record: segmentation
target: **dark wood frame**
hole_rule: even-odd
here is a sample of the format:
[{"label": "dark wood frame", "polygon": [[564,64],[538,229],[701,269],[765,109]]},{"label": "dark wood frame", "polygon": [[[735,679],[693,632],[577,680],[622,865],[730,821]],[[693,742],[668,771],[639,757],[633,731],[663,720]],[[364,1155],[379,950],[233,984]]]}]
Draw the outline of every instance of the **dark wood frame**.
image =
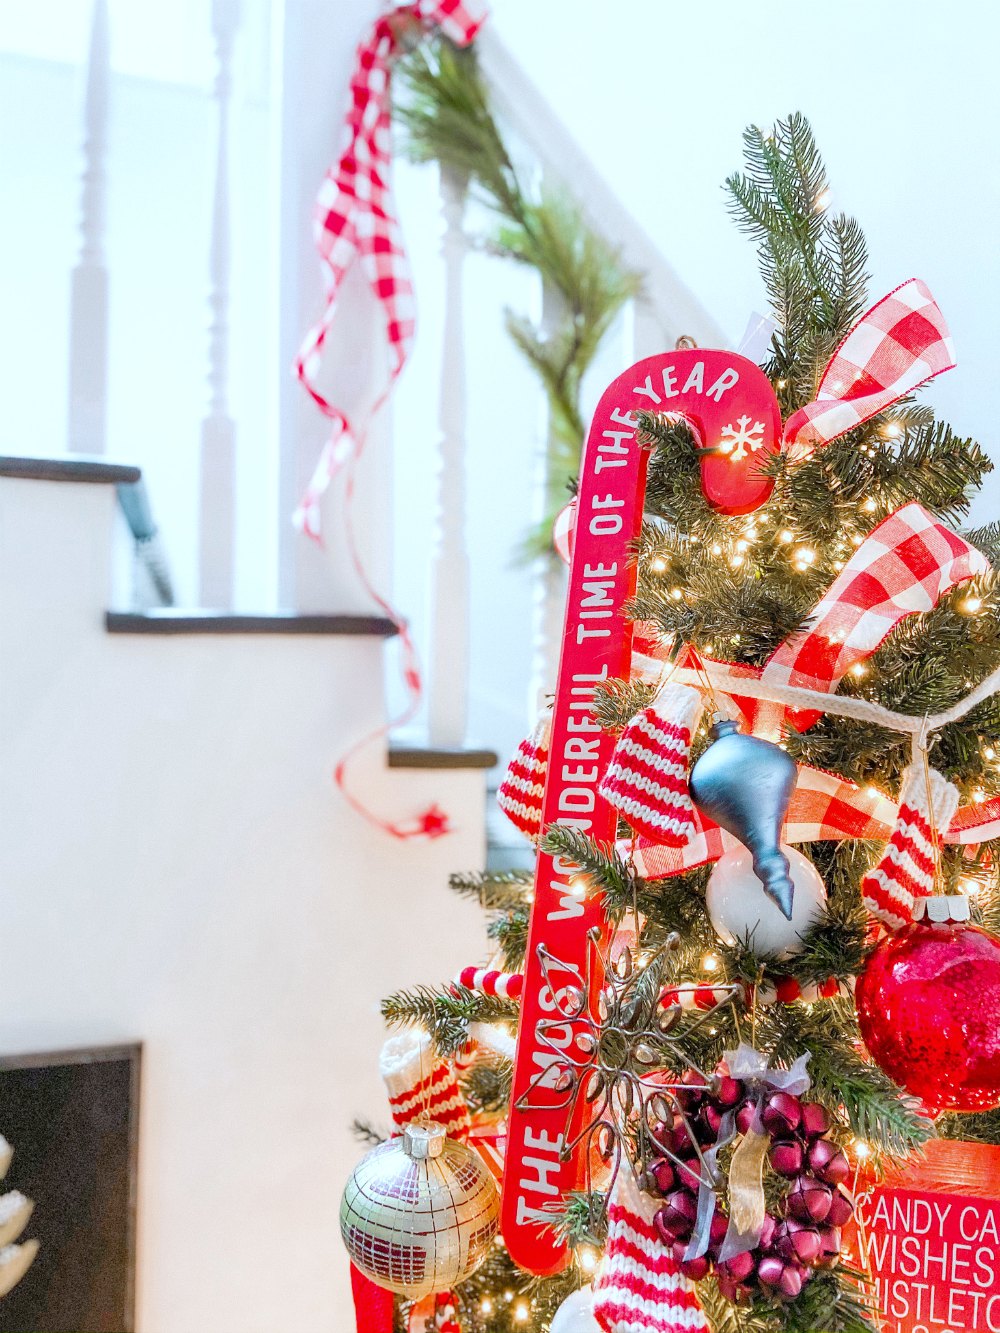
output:
[{"label": "dark wood frame", "polygon": [[129,1097],[128,1165],[130,1188],[128,1213],[127,1264],[128,1281],[124,1314],[128,1328],[135,1328],[135,1300],[137,1245],[139,1134],[142,1044],[137,1042],[112,1046],[81,1048],[48,1052],[35,1052],[0,1057],[0,1072],[68,1065],[76,1065],[127,1060],[130,1064]]}]

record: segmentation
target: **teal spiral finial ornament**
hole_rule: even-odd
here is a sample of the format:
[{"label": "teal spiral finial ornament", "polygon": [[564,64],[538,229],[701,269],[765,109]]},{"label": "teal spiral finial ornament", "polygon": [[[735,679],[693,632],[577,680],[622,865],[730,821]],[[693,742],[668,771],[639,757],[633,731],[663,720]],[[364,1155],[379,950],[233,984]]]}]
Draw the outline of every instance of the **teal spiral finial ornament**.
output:
[{"label": "teal spiral finial ornament", "polygon": [[780,747],[760,738],[742,734],[733,719],[716,720],[711,729],[712,742],[692,768],[689,781],[690,797],[697,808],[737,839],[751,852],[754,870],[768,896],[777,904],[786,919],[791,920],[794,891],[788,861],[780,847],[781,832],[796,781],[797,765]]}]

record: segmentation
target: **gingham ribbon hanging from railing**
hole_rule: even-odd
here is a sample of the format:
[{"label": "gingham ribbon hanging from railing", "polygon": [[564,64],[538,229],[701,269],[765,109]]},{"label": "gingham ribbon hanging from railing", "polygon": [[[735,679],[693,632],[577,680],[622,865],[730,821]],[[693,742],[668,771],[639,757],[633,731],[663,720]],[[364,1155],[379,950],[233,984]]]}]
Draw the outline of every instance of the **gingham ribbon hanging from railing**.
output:
[{"label": "gingham ribbon hanging from railing", "polygon": [[476,0],[421,0],[379,16],[357,48],[343,152],[322,181],[316,205],[314,235],[326,286],[324,312],[305,337],[295,362],[295,372],[331,425],[331,433],[296,515],[296,522],[308,536],[320,538],[319,500],[333,475],[363,448],[364,423],[353,428],[343,410],[330,402],[318,386],[324,347],[333,323],[344,278],[354,262],[359,262],[375,297],[384,311],[390,387],[407,359],[414,335],[415,315],[411,274],[391,195],[390,102],[391,62],[408,22],[437,27],[456,44],[464,46],[471,42],[486,16]]},{"label": "gingham ribbon hanging from railing", "polygon": [[343,533],[351,563],[366,593],[398,629],[401,649],[401,673],[407,701],[400,714],[359,741],[336,763],[334,781],[356,813],[396,838],[435,837],[450,830],[447,816],[435,806],[406,821],[385,820],[372,811],[348,784],[348,768],[356,755],[417,715],[424,688],[417,653],[406,621],[374,584],[360,555],[353,524],[356,464],[364,448],[366,421],[352,423],[343,409],[330,401],[319,387],[324,347],[335,317],[343,281],[352,265],[358,261],[384,314],[389,380],[369,415],[381,408],[408,357],[415,329],[413,289],[409,266],[390,194],[390,63],[408,26],[420,24],[438,28],[458,46],[470,43],[486,16],[475,0],[419,0],[378,17],[357,49],[343,151],[322,182],[316,206],[314,232],[325,284],[325,304],[321,317],[307,333],[295,362],[295,373],[330,424],[330,434],[293,520],[307,536],[321,543],[321,497],[341,468],[345,474]]}]

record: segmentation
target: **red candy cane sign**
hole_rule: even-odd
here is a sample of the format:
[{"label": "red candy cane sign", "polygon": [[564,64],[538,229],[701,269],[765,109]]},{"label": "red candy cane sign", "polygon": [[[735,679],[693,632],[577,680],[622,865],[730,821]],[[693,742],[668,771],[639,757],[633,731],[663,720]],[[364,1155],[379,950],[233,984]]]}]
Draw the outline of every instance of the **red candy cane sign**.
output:
[{"label": "red candy cane sign", "polygon": [[[544,827],[555,824],[577,828],[599,843],[612,844],[616,833],[616,812],[598,793],[598,782],[610,759],[615,738],[601,730],[591,711],[594,686],[612,677],[629,676],[633,628],[622,609],[634,590],[635,573],[629,547],[640,532],[647,456],[636,441],[637,410],[677,412],[692,423],[703,444],[720,450],[702,455],[704,485],[713,502],[733,513],[748,512],[765,501],[772,483],[758,475],[758,459],[780,448],[780,413],[769,382],[754,363],[725,351],[685,350],[644,359],[616,379],[600,398],[581,461],[577,516],[542,817]],[[511,1257],[520,1267],[543,1276],[560,1271],[569,1261],[568,1250],[552,1229],[552,1208],[566,1191],[581,1186],[587,1141],[563,1160],[563,1147],[577,1139],[588,1109],[579,1097],[567,1123],[567,1096],[555,1070],[554,1044],[558,1040],[566,1060],[586,1063],[583,1023],[560,1022],[559,991],[578,985],[587,972],[588,934],[596,926],[606,947],[610,930],[600,900],[574,893],[575,865],[540,851],[537,860],[505,1159],[502,1228]],[[602,978],[590,969],[591,999],[595,1003]]]}]

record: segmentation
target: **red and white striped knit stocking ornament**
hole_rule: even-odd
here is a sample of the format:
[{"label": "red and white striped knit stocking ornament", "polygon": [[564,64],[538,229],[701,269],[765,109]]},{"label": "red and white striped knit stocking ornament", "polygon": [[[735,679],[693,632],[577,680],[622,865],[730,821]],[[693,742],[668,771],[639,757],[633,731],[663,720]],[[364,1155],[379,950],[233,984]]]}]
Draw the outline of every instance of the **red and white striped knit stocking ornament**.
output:
[{"label": "red and white striped knit stocking ornament", "polygon": [[380,1057],[380,1072],[387,1088],[392,1119],[400,1131],[414,1121],[425,1117],[441,1125],[449,1137],[464,1140],[468,1135],[471,1125],[467,1106],[450,1063],[439,1056],[429,1035],[414,1029],[388,1039],[383,1046]]},{"label": "red and white striped knit stocking ornament", "polygon": [[516,827],[534,841],[540,836],[543,798],[551,730],[550,716],[546,714],[536,725],[530,736],[520,743],[508,766],[504,779],[497,792],[497,804]]},{"label": "red and white striped knit stocking ornament", "polygon": [[652,1220],[658,1205],[638,1189],[630,1165],[624,1160],[615,1179],[608,1210],[608,1236],[605,1253],[593,1284],[595,1296],[592,1313],[605,1333],[696,1333],[710,1328],[689,1279],[685,1278],[657,1232]]},{"label": "red and white striped knit stocking ornament", "polygon": [[677,848],[685,845],[694,833],[694,812],[688,789],[688,769],[692,737],[696,729],[703,707],[700,692],[692,687],[675,683],[666,685],[654,701],[631,720],[618,741],[600,787],[601,794],[612,804],[635,831],[651,839]]},{"label": "red and white striped knit stocking ornament", "polygon": [[[897,819],[888,844],[878,864],[863,877],[861,887],[864,903],[873,916],[891,929],[898,929],[912,921],[915,900],[933,892],[935,862],[933,830],[941,837],[949,827],[958,805],[959,795],[957,788],[934,769],[929,769],[929,778],[922,762],[913,762],[904,776]],[[931,804],[928,809],[928,784]]]}]

